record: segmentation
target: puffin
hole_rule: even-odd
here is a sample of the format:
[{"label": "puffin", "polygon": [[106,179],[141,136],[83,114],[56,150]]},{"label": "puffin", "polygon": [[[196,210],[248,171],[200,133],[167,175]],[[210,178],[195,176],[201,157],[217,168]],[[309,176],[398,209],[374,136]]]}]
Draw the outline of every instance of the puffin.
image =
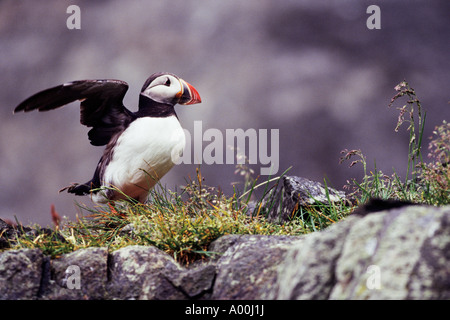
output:
[{"label": "puffin", "polygon": [[88,132],[90,143],[95,146],[106,146],[94,172],[92,179],[83,184],[75,183],[60,190],[80,196],[89,195],[96,204],[125,199],[133,199],[142,203],[146,202],[149,192],[180,158],[185,146],[185,134],[174,108],[175,104],[186,105],[201,103],[200,95],[192,85],[174,74],[165,72],[159,72],[151,75],[145,82],[140,92],[138,109],[135,113],[124,107],[123,100],[129,85],[124,81],[112,79],[88,80],[80,80],[68,82],[37,93],[22,102],[14,109],[14,113],[34,111],[47,111],[59,108],[77,100],[81,101],[80,106],[80,123],[90,128]]}]

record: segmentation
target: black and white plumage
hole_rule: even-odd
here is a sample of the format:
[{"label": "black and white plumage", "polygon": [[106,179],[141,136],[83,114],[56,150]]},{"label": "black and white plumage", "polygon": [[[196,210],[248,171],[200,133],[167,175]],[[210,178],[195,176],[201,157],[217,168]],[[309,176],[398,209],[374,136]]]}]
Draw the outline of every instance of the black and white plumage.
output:
[{"label": "black and white plumage", "polygon": [[174,74],[166,73],[155,73],[148,78],[142,87],[139,99],[139,108],[137,112],[132,112],[123,106],[123,99],[128,88],[127,82],[116,80],[85,80],[69,82],[40,92],[27,99],[15,108],[14,113],[22,111],[28,112],[33,110],[44,111],[55,109],[77,100],[81,101],[80,123],[91,128],[88,135],[91,144],[95,146],[107,145],[96,168],[93,178],[84,184],[74,184],[61,190],[65,190],[76,195],[91,195],[94,202],[103,202],[125,198],[124,194],[141,202],[146,200],[150,189],[172,168],[184,149],[185,143],[185,135],[174,109],[175,104],[189,105],[202,102],[200,96],[194,87]]}]

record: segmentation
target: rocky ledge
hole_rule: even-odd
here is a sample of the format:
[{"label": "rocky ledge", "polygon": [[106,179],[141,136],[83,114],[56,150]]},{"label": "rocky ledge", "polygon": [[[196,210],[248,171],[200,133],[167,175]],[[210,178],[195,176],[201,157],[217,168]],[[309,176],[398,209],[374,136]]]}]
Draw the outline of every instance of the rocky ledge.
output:
[{"label": "rocky ledge", "polygon": [[185,267],[178,264],[173,258],[153,247],[129,246],[110,253],[106,248],[90,248],[67,254],[57,259],[51,259],[38,250],[8,250],[0,253],[0,299],[450,299],[450,207],[404,206],[370,213],[360,211],[320,232],[298,237],[238,235],[223,236],[212,243],[209,249],[212,255],[209,260]]}]

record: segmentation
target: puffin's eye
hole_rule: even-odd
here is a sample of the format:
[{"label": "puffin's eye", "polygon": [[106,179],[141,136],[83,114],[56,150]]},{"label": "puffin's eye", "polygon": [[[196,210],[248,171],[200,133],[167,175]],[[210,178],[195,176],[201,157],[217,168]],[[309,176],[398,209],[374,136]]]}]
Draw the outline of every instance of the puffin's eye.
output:
[{"label": "puffin's eye", "polygon": [[167,78],[166,82],[163,84],[166,86],[170,86],[171,82],[169,78]]}]

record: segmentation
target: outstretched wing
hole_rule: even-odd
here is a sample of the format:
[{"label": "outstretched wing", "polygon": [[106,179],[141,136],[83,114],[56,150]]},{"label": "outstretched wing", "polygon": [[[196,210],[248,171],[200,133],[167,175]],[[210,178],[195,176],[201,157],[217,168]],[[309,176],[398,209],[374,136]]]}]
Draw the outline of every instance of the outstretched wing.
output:
[{"label": "outstretched wing", "polygon": [[37,93],[24,101],[15,108],[14,113],[22,111],[28,112],[33,110],[46,111],[58,108],[77,100],[81,100],[80,117],[80,123],[92,128],[88,134],[89,139],[92,145],[99,146],[107,144],[115,133],[124,130],[133,119],[133,114],[123,106],[123,99],[128,88],[128,84],[124,81],[107,79],[105,80],[83,80],[66,83]]}]

